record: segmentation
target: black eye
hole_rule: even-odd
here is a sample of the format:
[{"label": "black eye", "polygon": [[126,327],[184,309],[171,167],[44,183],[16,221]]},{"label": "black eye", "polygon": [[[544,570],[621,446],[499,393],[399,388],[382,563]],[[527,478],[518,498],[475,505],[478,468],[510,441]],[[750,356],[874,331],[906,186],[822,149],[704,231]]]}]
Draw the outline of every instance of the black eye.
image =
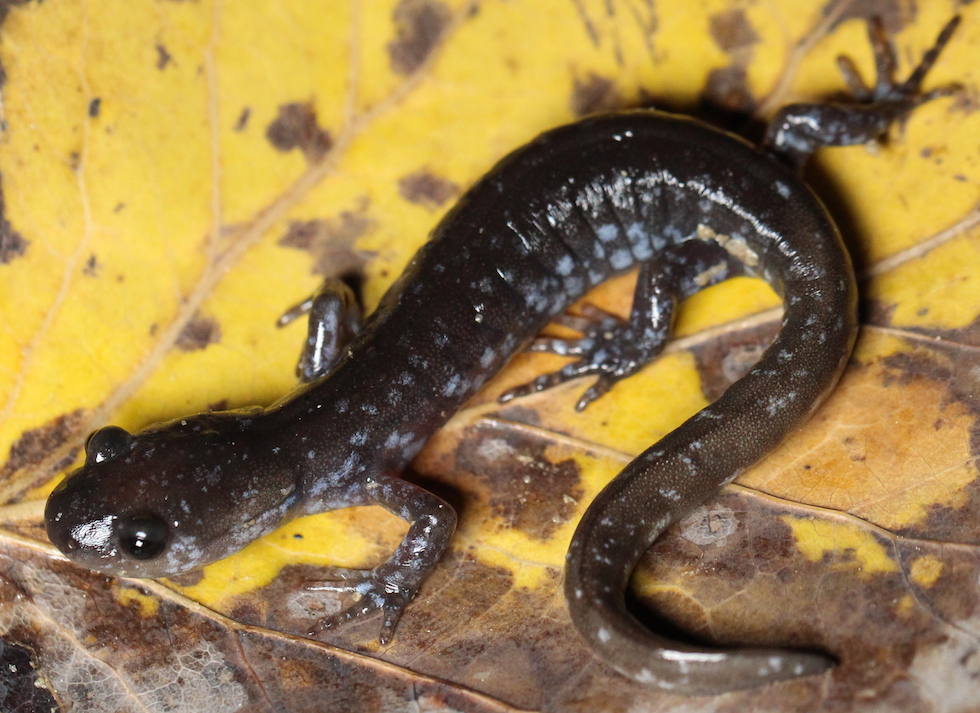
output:
[{"label": "black eye", "polygon": [[128,555],[136,559],[143,560],[151,559],[161,554],[166,547],[168,536],[168,527],[158,518],[151,515],[144,515],[121,522],[117,525],[117,533],[121,549]]},{"label": "black eye", "polygon": [[132,445],[132,436],[125,430],[116,426],[108,426],[92,432],[85,445],[87,462],[98,463],[108,460],[128,451]]}]

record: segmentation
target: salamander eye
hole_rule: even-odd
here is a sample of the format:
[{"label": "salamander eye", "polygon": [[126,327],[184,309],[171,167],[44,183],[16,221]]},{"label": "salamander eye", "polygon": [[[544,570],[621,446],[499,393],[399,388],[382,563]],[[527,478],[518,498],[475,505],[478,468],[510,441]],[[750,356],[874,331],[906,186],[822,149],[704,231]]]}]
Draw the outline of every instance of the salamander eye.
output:
[{"label": "salamander eye", "polygon": [[120,522],[117,526],[117,534],[121,548],[127,555],[139,560],[146,560],[154,558],[161,554],[166,546],[169,533],[166,524],[158,518],[152,515],[142,515]]},{"label": "salamander eye", "polygon": [[98,463],[108,460],[128,451],[132,447],[133,437],[125,430],[116,426],[108,426],[97,430],[90,434],[85,446],[87,462]]}]

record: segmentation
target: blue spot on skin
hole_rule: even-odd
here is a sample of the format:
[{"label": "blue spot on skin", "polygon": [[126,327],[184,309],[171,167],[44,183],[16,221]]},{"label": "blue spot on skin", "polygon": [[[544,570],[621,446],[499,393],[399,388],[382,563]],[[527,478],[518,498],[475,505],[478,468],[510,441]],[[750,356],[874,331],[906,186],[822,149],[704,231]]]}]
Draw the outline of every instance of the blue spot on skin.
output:
[{"label": "blue spot on skin", "polygon": [[633,256],[638,261],[646,261],[652,258],[654,253],[651,245],[647,241],[644,241],[633,244]]},{"label": "blue spot on skin", "polygon": [[482,368],[487,369],[493,362],[496,356],[496,353],[494,349],[488,346],[481,357],[480,362]]},{"label": "blue spot on skin", "polygon": [[613,253],[610,258],[610,263],[615,270],[622,270],[633,264],[633,255],[629,250],[621,249]]},{"label": "blue spot on skin", "polygon": [[560,259],[555,268],[555,272],[562,277],[568,276],[572,271],[574,267],[574,262],[570,255],[565,255]]},{"label": "blue spot on skin", "polygon": [[584,280],[578,276],[573,276],[565,280],[565,289],[569,295],[577,296],[582,294],[585,290]]},{"label": "blue spot on skin", "polygon": [[619,230],[617,226],[613,224],[606,224],[599,227],[597,231],[597,235],[600,241],[605,243],[610,242],[618,238],[619,234]]}]

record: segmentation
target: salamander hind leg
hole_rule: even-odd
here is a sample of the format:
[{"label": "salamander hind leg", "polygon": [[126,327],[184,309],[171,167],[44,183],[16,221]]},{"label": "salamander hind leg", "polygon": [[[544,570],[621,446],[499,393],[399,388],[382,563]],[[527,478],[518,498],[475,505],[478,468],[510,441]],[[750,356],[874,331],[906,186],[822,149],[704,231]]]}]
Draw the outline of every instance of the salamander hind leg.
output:
[{"label": "salamander hind leg", "polygon": [[617,382],[634,374],[660,354],[671,336],[676,307],[681,300],[704,288],[744,272],[744,266],[715,242],[693,238],[670,246],[652,260],[641,265],[630,315],[626,320],[589,304],[583,305],[580,316],[562,315],[554,323],[579,331],[583,336],[574,339],[541,338],[532,343],[528,350],[578,358],[557,371],[539,376],[530,382],[507,390],[500,397],[500,402],[548,389],[575,378],[598,375],[598,379],[583,394],[575,406],[579,412],[610,390]]},{"label": "salamander hind leg", "polygon": [[895,79],[896,59],[895,47],[886,35],[878,17],[869,20],[869,37],[875,55],[877,76],[874,86],[868,87],[861,78],[853,61],[847,56],[838,56],[838,65],[856,101],[852,103],[804,103],[788,105],[780,109],[770,121],[763,144],[764,148],[791,166],[801,168],[817,148],[828,146],[840,146],[860,144],[880,139],[892,124],[922,104],[961,90],[961,85],[951,84],[926,92],[921,91],[923,80],[952,36],[960,21],[960,16],[954,16],[942,29],[935,42],[905,81]]},{"label": "salamander hind leg", "polygon": [[[582,331],[582,337],[574,339],[544,338],[535,341],[528,350],[578,358],[557,371],[540,376],[528,383],[511,389],[500,396],[501,402],[547,389],[576,378],[598,374],[598,379],[583,394],[576,405],[576,410],[581,410],[607,392],[616,382],[633,374],[660,353],[669,335],[670,323],[653,325],[647,330],[589,304],[583,306],[581,317],[561,317],[556,323]],[[639,336],[645,332],[653,333],[655,338],[644,341]],[[668,309],[672,312],[672,302]]]}]

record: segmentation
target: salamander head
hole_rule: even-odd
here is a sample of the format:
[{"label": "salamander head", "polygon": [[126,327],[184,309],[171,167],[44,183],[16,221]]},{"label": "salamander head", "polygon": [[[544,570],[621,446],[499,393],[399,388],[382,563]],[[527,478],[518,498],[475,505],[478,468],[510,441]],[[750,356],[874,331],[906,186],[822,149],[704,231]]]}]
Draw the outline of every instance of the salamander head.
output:
[{"label": "salamander head", "polygon": [[230,555],[280,524],[298,499],[289,464],[268,456],[249,431],[251,421],[246,414],[231,412],[198,415],[131,434],[114,425],[94,432],[86,444],[86,463],[57,486],[48,499],[45,516],[48,537],[72,562],[102,573],[135,577],[173,576],[200,567]]}]

